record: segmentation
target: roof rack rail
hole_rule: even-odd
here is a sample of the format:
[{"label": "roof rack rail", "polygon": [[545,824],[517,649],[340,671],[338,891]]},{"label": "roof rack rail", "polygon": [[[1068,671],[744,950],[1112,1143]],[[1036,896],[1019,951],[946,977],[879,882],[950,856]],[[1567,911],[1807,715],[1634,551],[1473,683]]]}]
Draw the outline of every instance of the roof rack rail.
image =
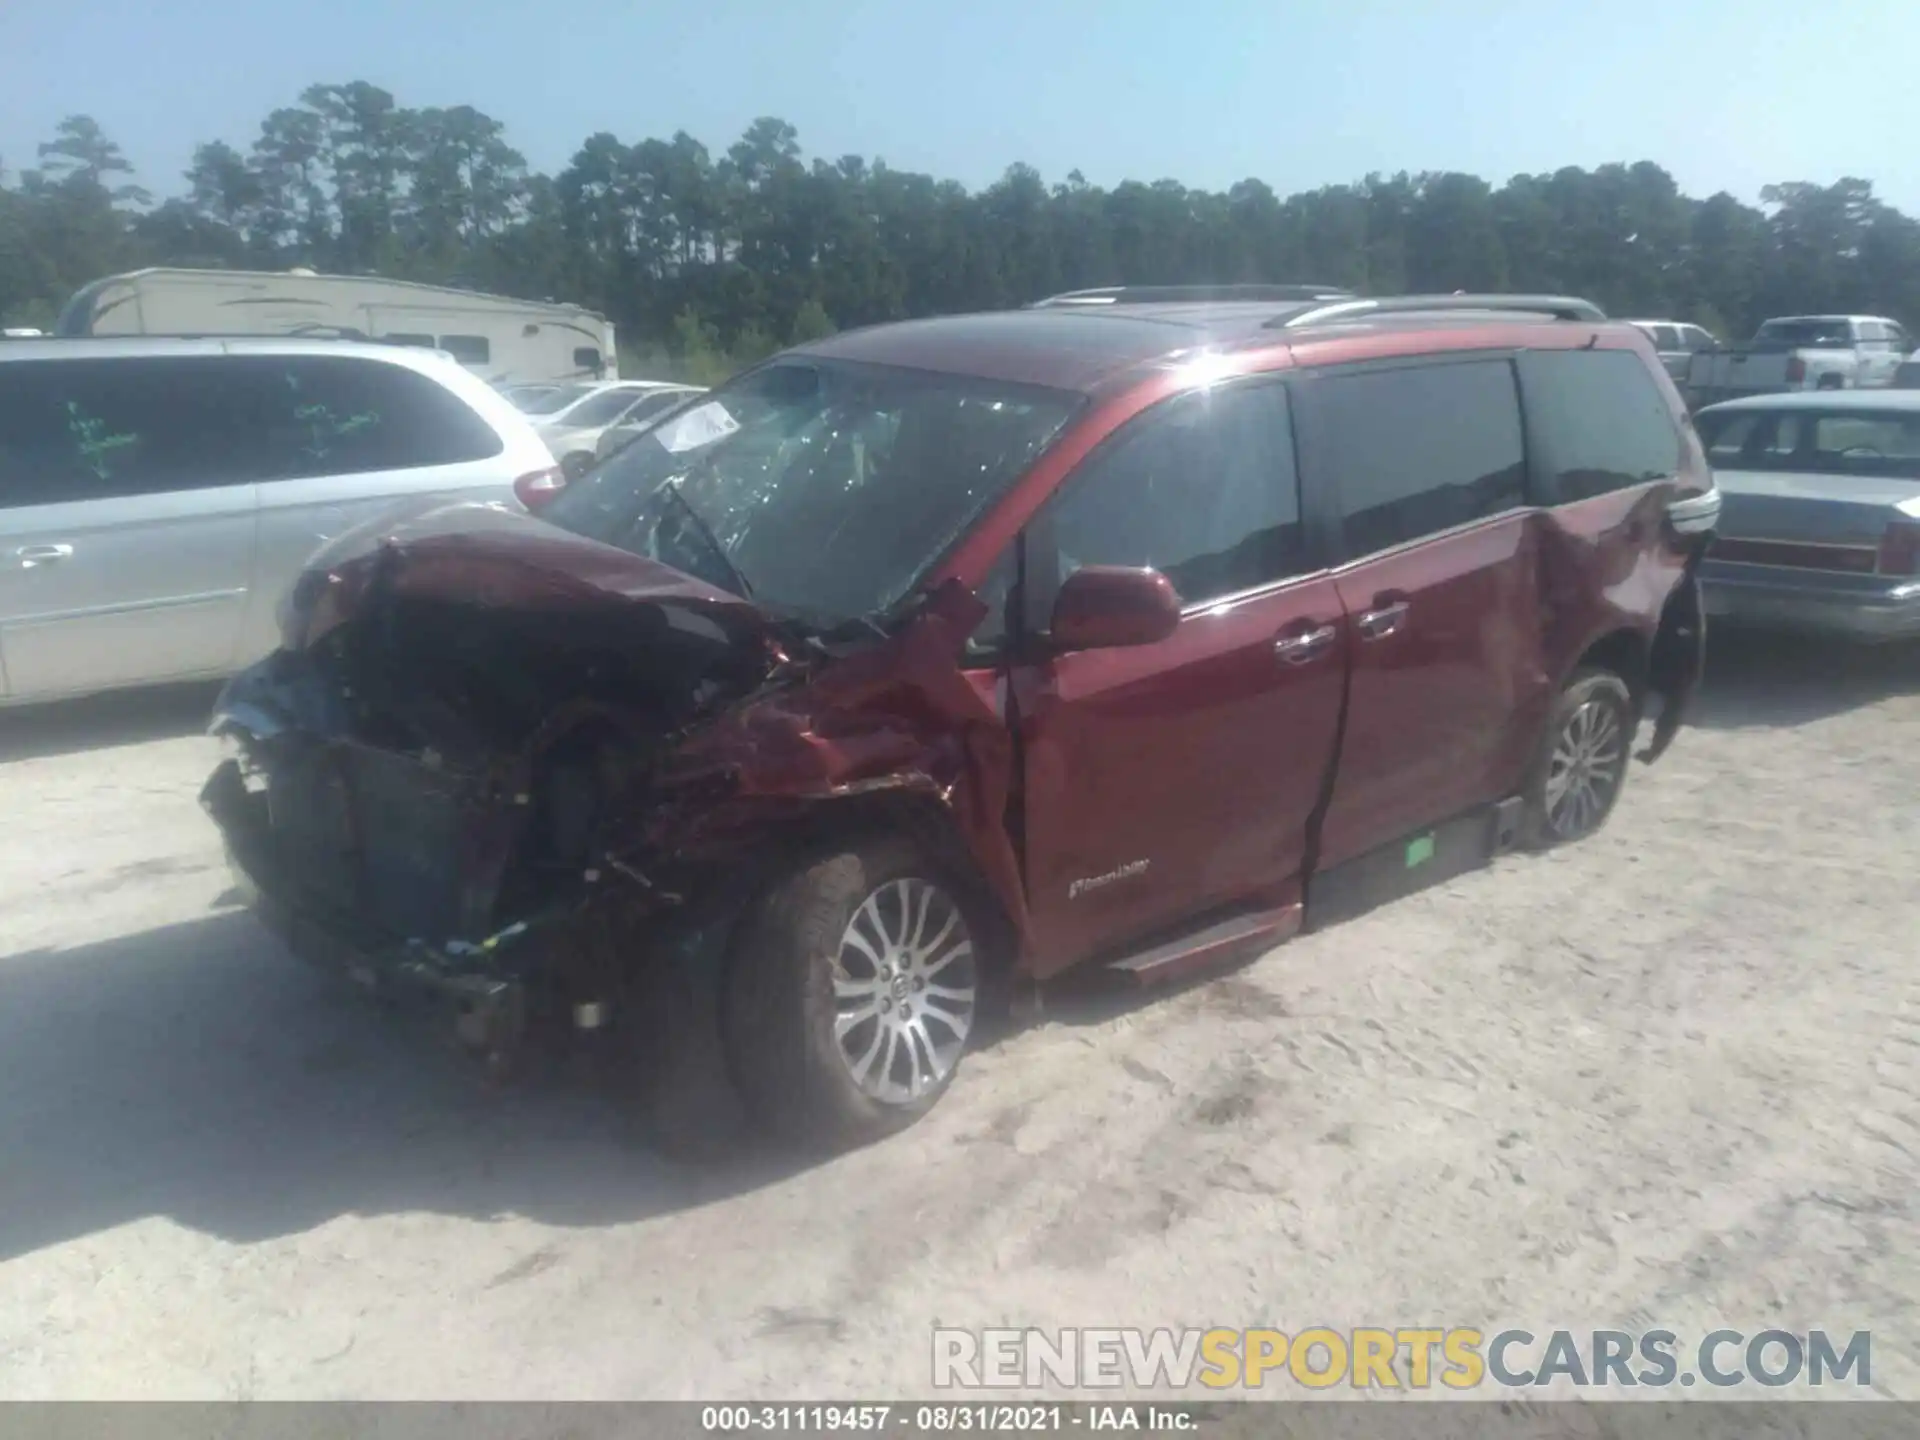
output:
[{"label": "roof rack rail", "polygon": [[1247,302],[1329,302],[1354,298],[1354,291],[1332,286],[1304,284],[1229,284],[1221,285],[1127,286],[1102,287],[1061,293],[1032,303],[1027,308],[1068,308],[1152,304]]},{"label": "roof rack rail", "polygon": [[1508,312],[1548,316],[1557,320],[1579,322],[1606,321],[1606,313],[1590,301],[1570,296],[1519,294],[1450,294],[1381,297],[1338,301],[1280,317],[1268,323],[1268,328],[1293,328],[1376,315],[1448,312]]}]

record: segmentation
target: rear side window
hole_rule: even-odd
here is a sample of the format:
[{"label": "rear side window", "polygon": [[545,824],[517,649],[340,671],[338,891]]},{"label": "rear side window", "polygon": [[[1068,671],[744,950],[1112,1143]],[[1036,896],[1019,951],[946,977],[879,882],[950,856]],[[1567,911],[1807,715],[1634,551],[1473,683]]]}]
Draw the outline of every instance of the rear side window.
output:
[{"label": "rear side window", "polygon": [[667,391],[648,395],[636,403],[621,416],[620,423],[624,425],[634,425],[648,421],[687,399],[687,392]]},{"label": "rear side window", "polygon": [[276,402],[270,390],[220,356],[177,356],[20,362],[0,365],[0,505],[6,508],[219,487],[256,481],[267,461],[265,437]]},{"label": "rear side window", "polygon": [[644,392],[621,388],[605,390],[581,400],[562,417],[568,427],[587,427],[607,425],[619,420]]},{"label": "rear side window", "polygon": [[1637,354],[1622,350],[1531,351],[1521,361],[1527,407],[1551,475],[1551,493],[1558,503],[1578,501],[1675,475],[1682,462],[1682,439],[1663,395]]},{"label": "rear side window", "polygon": [[1525,504],[1525,462],[1519,409],[1512,365],[1502,361],[1448,362],[1327,377],[1315,383],[1316,401],[1342,512],[1346,553],[1360,555],[1387,549]]},{"label": "rear side window", "polygon": [[266,479],[309,477],[469,463],[499,455],[505,446],[493,428],[451,391],[409,367],[363,359],[325,356],[247,357],[238,360],[269,386],[274,397]]},{"label": "rear side window", "polygon": [[1661,325],[1653,327],[1653,332],[1656,349],[1663,351],[1671,351],[1681,348],[1680,334],[1674,326]]},{"label": "rear side window", "polygon": [[1767,456],[1790,457],[1798,447],[1800,429],[1799,416],[1750,410],[1698,416],[1697,424],[1711,466],[1731,468]]},{"label": "rear side window", "polygon": [[1920,458],[1920,414],[1887,415],[1822,415],[1813,420],[1812,449],[1817,457],[1858,462],[1911,462]]},{"label": "rear side window", "polygon": [[1305,551],[1286,387],[1269,383],[1190,393],[1165,402],[1133,421],[1081,467],[1049,505],[1052,540],[1058,551],[1060,578],[1087,564],[1151,567],[1165,574],[1187,605],[1200,604],[1289,577],[1305,568]]}]

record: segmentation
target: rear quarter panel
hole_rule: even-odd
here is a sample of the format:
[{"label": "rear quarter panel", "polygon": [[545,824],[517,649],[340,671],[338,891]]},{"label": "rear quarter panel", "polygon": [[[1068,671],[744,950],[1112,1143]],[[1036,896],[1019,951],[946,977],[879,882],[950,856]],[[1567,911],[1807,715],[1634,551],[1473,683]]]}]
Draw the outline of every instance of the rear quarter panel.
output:
[{"label": "rear quarter panel", "polygon": [[[1631,337],[1604,336],[1599,346],[1635,350],[1661,397],[1677,433],[1679,452],[1673,476],[1601,495],[1544,506],[1532,519],[1539,550],[1539,601],[1542,617],[1542,656],[1552,682],[1539,711],[1526,717],[1531,729],[1517,728],[1505,775],[1516,786],[1523,775],[1552,698],[1595,645],[1623,633],[1635,638],[1643,661],[1650,652],[1670,599],[1686,578],[1690,549],[1666,524],[1666,507],[1673,498],[1710,491],[1714,480],[1689,411],[1677,387],[1646,344]],[[1550,448],[1529,423],[1529,444],[1537,468],[1552,464]]]}]

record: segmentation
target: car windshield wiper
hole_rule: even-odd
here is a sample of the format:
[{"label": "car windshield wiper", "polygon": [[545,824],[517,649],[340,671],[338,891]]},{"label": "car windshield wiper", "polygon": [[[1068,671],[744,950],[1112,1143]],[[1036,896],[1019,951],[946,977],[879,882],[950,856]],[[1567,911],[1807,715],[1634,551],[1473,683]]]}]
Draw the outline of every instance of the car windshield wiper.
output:
[{"label": "car windshield wiper", "polygon": [[681,513],[691,524],[731,577],[738,592],[744,599],[753,600],[752,586],[711,527],[685,497],[677,479],[669,479],[662,487],[677,504]]}]

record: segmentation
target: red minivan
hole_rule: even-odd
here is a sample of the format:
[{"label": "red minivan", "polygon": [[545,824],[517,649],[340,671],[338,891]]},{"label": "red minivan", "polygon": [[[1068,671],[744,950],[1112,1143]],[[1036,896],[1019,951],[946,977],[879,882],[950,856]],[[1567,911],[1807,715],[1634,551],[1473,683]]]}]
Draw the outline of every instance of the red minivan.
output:
[{"label": "red minivan", "polygon": [[1088,963],[1146,979],[1261,947],[1519,847],[1574,841],[1602,826],[1620,795],[1637,726],[1657,706],[1646,760],[1670,743],[1701,669],[1704,636],[1695,571],[1719,502],[1683,404],[1643,337],[1580,300],[1529,296],[1353,297],[1161,289],[861,329],[800,347],[741,374],[557,493],[534,518],[470,503],[397,515],[332,542],[285,600],[282,649],[228,686],[213,725],[234,744],[203,795],[258,910],[296,951],[378,988],[420,991],[451,1004],[461,1036],[498,1060],[540,1034],[591,1044],[647,1070],[655,1115],[671,1113],[694,1079],[719,1080],[777,1132],[840,1144],[881,1134],[927,1111],[949,1084],[986,1008],[1010,989]]}]

